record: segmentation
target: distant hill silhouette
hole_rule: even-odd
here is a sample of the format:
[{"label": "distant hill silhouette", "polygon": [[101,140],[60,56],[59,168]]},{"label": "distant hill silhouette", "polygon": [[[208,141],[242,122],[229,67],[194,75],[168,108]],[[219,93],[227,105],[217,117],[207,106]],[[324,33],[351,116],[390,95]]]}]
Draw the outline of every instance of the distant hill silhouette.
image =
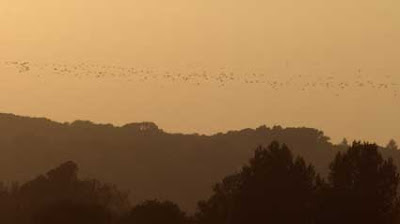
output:
[{"label": "distant hill silhouette", "polygon": [[[239,169],[252,155],[257,146],[261,145],[266,146],[275,140],[286,144],[296,154],[315,165],[317,171],[325,175],[328,171],[328,165],[334,157],[337,151],[345,149],[344,145],[335,145],[329,142],[329,138],[321,131],[310,128],[284,128],[277,126],[271,128],[264,126],[254,129],[246,129],[215,134],[210,136],[194,134],[176,134],[166,133],[155,124],[150,122],[138,123],[133,123],[118,127],[108,124],[97,124],[87,121],[77,121],[70,123],[59,123],[43,118],[35,118],[23,117],[10,114],[0,114],[0,180],[9,181],[25,181],[34,177],[38,173],[42,173],[66,161],[72,160],[80,164],[82,175],[98,177],[101,181],[113,183],[125,190],[129,190],[133,202],[137,202],[152,198],[175,201],[186,210],[193,211],[199,199],[206,199],[211,193],[211,186],[225,176]],[[399,167],[400,161],[400,154],[398,150],[381,150],[385,156],[392,156]]]}]

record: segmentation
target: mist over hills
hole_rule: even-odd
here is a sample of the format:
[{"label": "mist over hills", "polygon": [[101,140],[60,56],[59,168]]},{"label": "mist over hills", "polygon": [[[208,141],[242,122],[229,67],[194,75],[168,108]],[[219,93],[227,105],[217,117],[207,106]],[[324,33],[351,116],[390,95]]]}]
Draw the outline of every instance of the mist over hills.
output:
[{"label": "mist over hills", "polygon": [[[115,184],[124,190],[129,190],[133,202],[155,198],[173,200],[189,211],[194,209],[198,200],[207,198],[211,192],[211,186],[225,176],[238,170],[252,155],[255,148],[260,145],[266,145],[275,140],[287,144],[295,154],[300,155],[313,164],[320,173],[325,174],[331,161],[338,150],[343,150],[345,146],[332,144],[322,131],[311,128],[283,128],[279,126],[271,127],[261,126],[255,129],[245,129],[212,135],[186,134],[175,134],[165,132],[152,122],[132,123],[119,127],[108,124],[96,124],[89,121],[77,121],[70,123],[61,123],[42,118],[34,118],[18,116],[11,114],[0,114],[0,161],[2,165],[0,172],[0,179],[7,182],[14,181],[25,181],[62,163],[71,160],[77,162],[84,177],[93,177],[103,181]],[[400,161],[400,153],[396,150],[382,149],[382,153],[386,156],[392,156],[399,167]]]}]

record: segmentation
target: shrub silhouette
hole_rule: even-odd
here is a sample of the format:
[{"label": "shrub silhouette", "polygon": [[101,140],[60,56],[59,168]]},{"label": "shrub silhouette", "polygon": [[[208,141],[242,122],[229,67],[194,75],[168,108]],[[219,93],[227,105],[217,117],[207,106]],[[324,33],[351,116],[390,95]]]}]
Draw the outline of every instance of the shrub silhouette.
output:
[{"label": "shrub silhouette", "polygon": [[123,219],[122,223],[125,224],[184,224],[188,222],[188,220],[184,212],[182,212],[178,206],[172,202],[168,201],[161,202],[157,200],[150,200],[142,203],[134,207],[130,213]]}]

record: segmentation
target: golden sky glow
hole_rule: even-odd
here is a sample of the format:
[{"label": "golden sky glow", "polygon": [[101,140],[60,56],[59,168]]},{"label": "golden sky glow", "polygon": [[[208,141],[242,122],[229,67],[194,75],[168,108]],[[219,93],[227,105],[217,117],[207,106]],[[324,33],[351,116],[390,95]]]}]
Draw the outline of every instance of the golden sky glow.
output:
[{"label": "golden sky glow", "polygon": [[79,118],[119,124],[134,121],[148,120],[157,122],[162,128],[172,131],[212,133],[233,128],[254,127],[263,124],[281,124],[287,126],[308,126],[322,129],[336,140],[342,137],[361,138],[385,142],[392,138],[400,139],[400,98],[393,95],[397,84],[387,91],[369,88],[349,89],[337,92],[319,88],[304,92],[294,87],[282,88],[276,91],[261,85],[246,85],[238,83],[222,87],[207,84],[196,86],[185,83],[129,82],[125,79],[99,79],[59,77],[48,72],[37,78],[38,70],[23,75],[4,65],[4,61],[17,60],[40,64],[51,63],[77,64],[82,62],[106,65],[120,65],[182,72],[205,71],[213,74],[222,70],[245,76],[254,73],[262,73],[270,80],[286,80],[290,76],[302,74],[308,77],[302,81],[324,79],[331,76],[354,83],[359,79],[391,84],[400,83],[400,0],[337,0],[333,1],[309,0],[279,0],[272,1],[250,0],[112,0],[0,0],[0,76],[0,111],[35,116],[44,116],[63,121]]}]

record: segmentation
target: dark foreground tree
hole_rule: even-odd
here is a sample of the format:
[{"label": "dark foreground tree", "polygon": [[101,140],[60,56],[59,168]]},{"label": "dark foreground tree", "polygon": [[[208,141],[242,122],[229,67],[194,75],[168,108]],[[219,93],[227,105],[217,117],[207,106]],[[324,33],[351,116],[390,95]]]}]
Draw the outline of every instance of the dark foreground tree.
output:
[{"label": "dark foreground tree", "polygon": [[102,183],[96,180],[82,180],[78,178],[78,166],[73,162],[66,162],[58,167],[49,171],[46,175],[42,175],[20,186],[16,186],[10,189],[0,189],[0,223],[26,224],[69,223],[86,223],[107,224],[116,219],[129,208],[129,204],[127,194],[118,191],[116,187],[112,185]]},{"label": "dark foreground tree", "polygon": [[184,212],[182,212],[178,206],[172,202],[168,201],[161,202],[157,200],[150,200],[145,202],[134,207],[131,211],[127,216],[123,218],[122,223],[125,224],[185,224],[189,222]]},{"label": "dark foreground tree", "polygon": [[392,159],[383,159],[381,155],[378,151],[378,146],[373,144],[354,142],[347,152],[343,153],[339,153],[331,164],[327,187],[323,190],[322,199],[323,200],[318,213],[318,223],[325,224],[333,223],[352,224],[356,223],[377,224],[393,223],[397,210],[397,189],[399,181],[399,176],[393,163]]},{"label": "dark foreground tree", "polygon": [[236,224],[250,223],[254,224],[263,223],[312,223],[313,215],[314,196],[317,185],[317,180],[314,169],[311,165],[307,165],[303,159],[299,157],[295,158],[287,147],[274,141],[268,148],[259,147],[256,151],[248,166],[244,166],[241,172],[226,178],[214,187],[214,193],[208,201],[199,202],[199,212],[195,215],[198,222],[204,224]]}]

